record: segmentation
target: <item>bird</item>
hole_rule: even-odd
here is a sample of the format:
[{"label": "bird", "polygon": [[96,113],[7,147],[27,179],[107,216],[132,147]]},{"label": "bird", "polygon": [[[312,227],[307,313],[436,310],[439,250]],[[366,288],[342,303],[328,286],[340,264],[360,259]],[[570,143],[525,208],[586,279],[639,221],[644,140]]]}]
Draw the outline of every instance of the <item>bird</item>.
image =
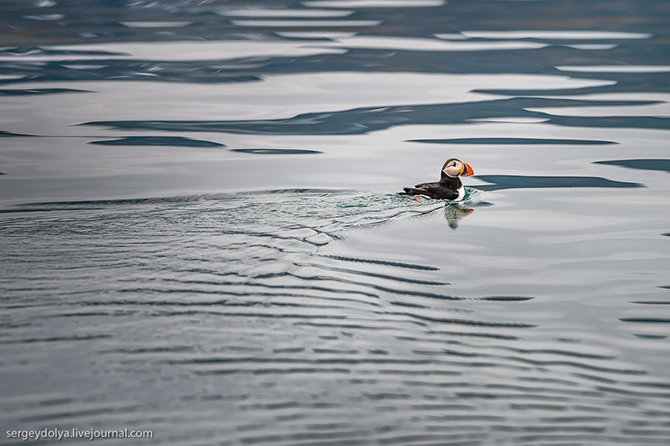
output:
[{"label": "bird", "polygon": [[404,187],[404,192],[400,192],[401,195],[419,196],[435,199],[444,199],[456,201],[462,200],[466,194],[462,183],[459,177],[465,177],[473,175],[474,171],[472,167],[466,163],[456,158],[450,158],[444,164],[441,171],[441,179],[437,182],[423,183],[415,185],[414,187]]}]

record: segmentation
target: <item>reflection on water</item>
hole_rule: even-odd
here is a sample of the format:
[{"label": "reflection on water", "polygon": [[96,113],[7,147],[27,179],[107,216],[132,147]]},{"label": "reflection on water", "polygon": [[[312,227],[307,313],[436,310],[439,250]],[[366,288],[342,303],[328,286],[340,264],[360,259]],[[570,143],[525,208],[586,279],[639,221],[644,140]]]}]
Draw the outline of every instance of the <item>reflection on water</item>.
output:
[{"label": "reflection on water", "polygon": [[[668,352],[669,292],[668,95],[668,4],[658,1],[528,1],[357,0],[281,1],[157,0],[41,1],[0,3],[3,44],[0,50],[0,303],[0,389],[3,425],[10,429],[153,429],[156,444],[286,445],[660,445],[670,443]],[[466,178],[466,199],[458,203],[401,197],[392,192],[418,178],[428,178],[451,156],[467,158],[479,175]]]},{"label": "reflection on water", "polygon": [[189,147],[225,147],[224,145],[216,142],[199,140],[181,137],[170,137],[160,136],[146,137],[133,136],[110,140],[92,141],[88,143],[93,144],[111,146],[166,146]]},{"label": "reflection on water", "polygon": [[611,165],[625,167],[634,169],[651,170],[670,172],[670,159],[631,159],[627,160],[619,160],[599,161],[595,163],[600,164]]},{"label": "reflection on water", "polygon": [[457,229],[459,224],[460,220],[474,212],[474,209],[466,207],[460,204],[456,203],[447,203],[444,207],[444,212],[445,218],[448,223],[449,227],[453,229]]},{"label": "reflection on water", "polygon": [[552,116],[542,112],[529,111],[528,108],[549,107],[596,106],[624,106],[644,105],[653,102],[633,101],[597,101],[516,99],[459,104],[410,106],[354,109],[345,111],[329,113],[310,113],[279,120],[235,121],[112,121],[87,122],[86,125],[97,125],[127,130],[136,129],[181,132],[216,132],[254,134],[323,135],[340,134],[363,134],[410,123],[414,125],[467,124],[472,121],[489,118],[516,117],[545,118],[547,123],[562,126],[635,128],[668,129],[670,124],[668,118],[654,117],[582,117],[578,119],[567,116]]},{"label": "reflection on water", "polygon": [[628,188],[643,187],[643,184],[617,181],[596,177],[569,177],[553,176],[549,177],[531,176],[509,175],[481,175],[479,178],[493,185],[485,185],[479,186],[480,189],[487,190],[494,190],[520,188],[571,188],[576,187],[599,188]]},{"label": "reflection on water", "polygon": [[437,144],[455,144],[459,145],[466,144],[479,144],[492,145],[496,144],[505,145],[522,145],[526,144],[531,145],[537,144],[556,145],[592,145],[617,144],[612,141],[589,140],[567,139],[532,138],[531,138],[456,138],[452,139],[436,139],[414,140],[409,142],[419,142]]}]

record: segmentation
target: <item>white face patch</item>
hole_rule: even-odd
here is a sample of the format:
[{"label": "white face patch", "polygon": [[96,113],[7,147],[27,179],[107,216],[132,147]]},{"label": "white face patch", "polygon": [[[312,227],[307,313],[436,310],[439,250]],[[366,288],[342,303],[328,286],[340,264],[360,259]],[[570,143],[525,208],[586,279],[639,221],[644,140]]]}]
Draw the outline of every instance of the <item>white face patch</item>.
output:
[{"label": "white face patch", "polygon": [[460,162],[456,161],[451,161],[443,170],[444,173],[448,176],[452,178],[455,178],[459,176],[463,167]]}]

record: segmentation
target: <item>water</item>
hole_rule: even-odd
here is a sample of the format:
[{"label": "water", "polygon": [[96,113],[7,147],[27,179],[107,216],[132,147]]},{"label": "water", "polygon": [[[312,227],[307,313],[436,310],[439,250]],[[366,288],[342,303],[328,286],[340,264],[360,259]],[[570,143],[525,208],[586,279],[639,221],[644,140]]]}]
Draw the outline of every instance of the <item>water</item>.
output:
[{"label": "water", "polygon": [[[669,307],[670,301],[670,160],[667,150],[670,57],[667,44],[670,7],[663,1],[304,1],[243,2],[164,0],[4,2],[1,7],[0,92],[0,285],[3,311],[0,317],[0,424],[3,444],[26,444],[19,438],[6,438],[8,429],[152,430],[153,440],[106,440],[106,444],[335,445],[664,445],[670,443]],[[409,199],[395,194],[405,186],[436,179],[443,161],[456,155],[474,167],[463,203]]]}]

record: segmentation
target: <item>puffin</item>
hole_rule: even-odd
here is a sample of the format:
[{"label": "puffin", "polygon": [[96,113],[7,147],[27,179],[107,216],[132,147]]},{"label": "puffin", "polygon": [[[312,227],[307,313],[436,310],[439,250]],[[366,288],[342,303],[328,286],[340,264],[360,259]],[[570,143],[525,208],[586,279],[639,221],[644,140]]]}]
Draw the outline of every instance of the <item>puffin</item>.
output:
[{"label": "puffin", "polygon": [[465,177],[473,175],[474,171],[470,165],[456,158],[450,158],[444,164],[441,171],[441,179],[437,182],[423,183],[415,185],[414,187],[404,187],[404,192],[401,192],[402,195],[419,196],[436,199],[446,199],[455,201],[459,201],[463,199],[465,195],[465,191],[462,183],[459,177]]}]

